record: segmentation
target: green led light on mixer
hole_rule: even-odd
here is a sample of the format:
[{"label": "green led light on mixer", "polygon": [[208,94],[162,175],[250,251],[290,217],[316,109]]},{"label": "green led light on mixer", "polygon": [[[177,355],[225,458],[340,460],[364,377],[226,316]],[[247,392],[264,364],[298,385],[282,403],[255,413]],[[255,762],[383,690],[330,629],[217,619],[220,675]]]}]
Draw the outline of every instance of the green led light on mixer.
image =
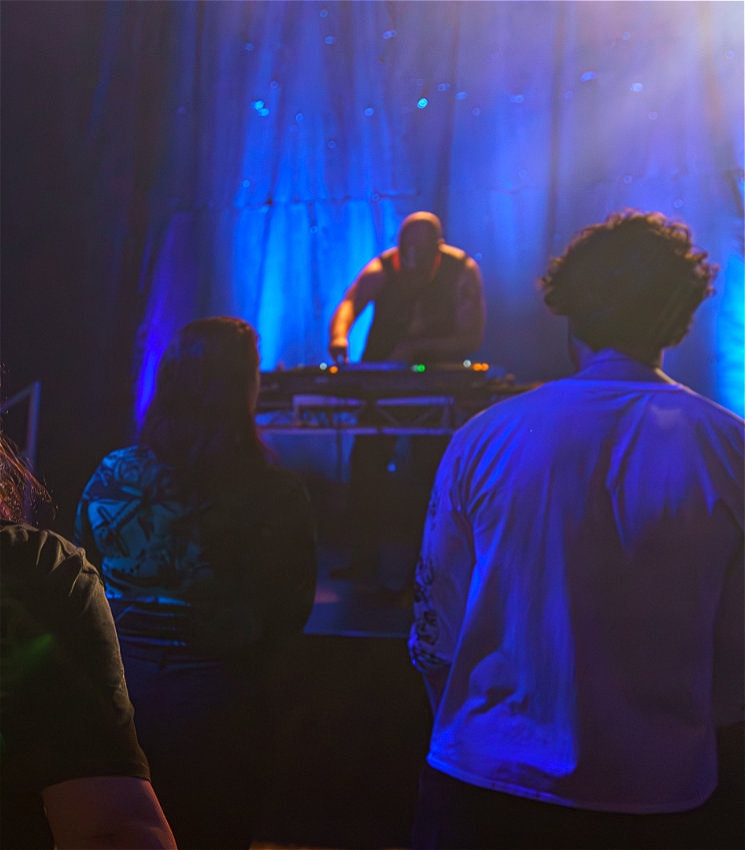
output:
[{"label": "green led light on mixer", "polygon": [[423,364],[415,364],[410,368],[412,368],[412,372],[413,371],[421,373],[425,371],[427,367]]}]

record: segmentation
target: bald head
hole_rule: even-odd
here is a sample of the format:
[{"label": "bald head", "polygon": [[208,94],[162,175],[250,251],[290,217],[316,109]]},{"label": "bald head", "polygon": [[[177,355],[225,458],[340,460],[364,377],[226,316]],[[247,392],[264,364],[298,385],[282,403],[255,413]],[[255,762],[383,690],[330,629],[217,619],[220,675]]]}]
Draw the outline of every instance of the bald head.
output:
[{"label": "bald head", "polygon": [[407,216],[402,223],[399,233],[399,241],[413,231],[431,234],[429,236],[437,241],[442,240],[442,233],[441,222],[437,216],[427,211],[418,211]]},{"label": "bald head", "polygon": [[431,273],[438,253],[439,245],[443,241],[441,224],[439,218],[433,214],[425,211],[420,211],[407,216],[403,222],[399,231],[398,245],[401,264],[404,269],[414,272],[423,273]]}]

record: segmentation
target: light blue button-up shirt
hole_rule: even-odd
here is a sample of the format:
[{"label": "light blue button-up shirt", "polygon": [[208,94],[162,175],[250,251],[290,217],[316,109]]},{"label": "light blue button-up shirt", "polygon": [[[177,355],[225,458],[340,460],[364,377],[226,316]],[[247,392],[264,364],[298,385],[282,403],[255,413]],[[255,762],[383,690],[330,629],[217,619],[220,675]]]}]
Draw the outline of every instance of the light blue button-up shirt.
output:
[{"label": "light blue button-up shirt", "polygon": [[616,352],[604,351],[572,378],[556,381],[483,411],[456,433],[442,461],[434,487],[417,574],[417,592],[410,646],[413,662],[426,676],[447,679],[436,713],[428,761],[434,768],[474,785],[580,808],[633,812],[681,811],[703,804],[717,783],[714,725],[743,719],[743,484],[745,424],[739,417]]}]

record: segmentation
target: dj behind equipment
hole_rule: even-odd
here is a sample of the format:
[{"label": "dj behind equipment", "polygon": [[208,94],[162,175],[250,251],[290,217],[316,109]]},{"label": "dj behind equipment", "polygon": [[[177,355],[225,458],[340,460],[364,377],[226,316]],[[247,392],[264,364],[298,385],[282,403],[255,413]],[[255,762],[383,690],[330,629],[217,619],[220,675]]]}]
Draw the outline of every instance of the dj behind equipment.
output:
[{"label": "dj behind equipment", "polygon": [[[344,488],[343,515],[325,521],[332,524],[332,539],[350,551],[347,560],[329,572],[331,580],[353,580],[362,589],[374,591],[376,604],[408,608],[413,590],[413,573],[426,508],[436,468],[452,433],[474,415],[494,403],[531,389],[535,385],[519,384],[503,369],[467,360],[461,363],[428,365],[394,362],[326,363],[262,372],[256,420],[266,435],[313,435],[328,440],[335,471],[329,476]],[[348,440],[355,438],[350,452]]]},{"label": "dj behind equipment", "polygon": [[[482,343],[486,318],[481,273],[477,262],[460,249],[444,243],[439,217],[422,210],[403,219],[396,245],[370,260],[345,292],[330,321],[328,349],[331,362],[263,374],[258,411],[263,429],[305,434],[309,430],[355,434],[349,458],[349,494],[344,525],[352,551],[348,565],[334,572],[332,578],[380,584],[381,548],[397,533],[401,546],[413,552],[418,548],[429,495],[439,461],[452,433],[472,415],[497,400],[528,388],[515,386],[514,377],[473,359]],[[366,307],[373,306],[373,316],[360,363],[349,363],[349,332]],[[403,587],[412,586],[414,554],[402,574]]]},{"label": "dj behind equipment", "polygon": [[[310,403],[328,397],[366,401],[356,412],[356,420],[344,419],[345,426],[365,429],[388,428],[401,422],[384,414],[382,400],[399,399],[398,414],[405,405],[421,408],[425,397],[430,397],[434,406],[452,406],[454,399],[485,407],[491,400],[494,380],[503,387],[510,382],[502,371],[471,359],[483,340],[485,310],[481,274],[477,263],[461,249],[445,244],[439,217],[422,210],[406,217],[400,227],[397,245],[368,261],[337,305],[330,322],[328,347],[331,362],[263,375],[261,406],[265,409],[288,403],[307,411]],[[373,316],[360,363],[349,363],[349,332],[367,306],[373,307]],[[354,447],[352,467],[369,467],[374,457],[387,468],[389,463],[384,457],[393,447],[364,440]],[[461,424],[451,417],[447,425]]]},{"label": "dj behind equipment", "polygon": [[261,373],[261,389],[257,409],[262,430],[287,433],[326,429],[346,431],[353,434],[424,435],[449,435],[474,414],[496,402],[532,388],[538,384],[517,384],[513,375],[486,363],[465,361],[461,364],[440,364],[436,365],[393,363],[351,363],[307,365]]}]

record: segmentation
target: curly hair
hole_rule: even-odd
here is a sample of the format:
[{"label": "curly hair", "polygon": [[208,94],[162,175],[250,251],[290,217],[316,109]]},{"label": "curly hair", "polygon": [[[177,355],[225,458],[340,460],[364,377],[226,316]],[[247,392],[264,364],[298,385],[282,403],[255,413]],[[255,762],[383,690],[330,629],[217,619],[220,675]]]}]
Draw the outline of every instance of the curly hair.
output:
[{"label": "curly hair", "polygon": [[668,220],[660,213],[642,213],[635,209],[611,214],[604,222],[587,227],[575,236],[562,256],[551,260],[548,271],[540,280],[544,294],[544,302],[552,312],[569,317],[574,335],[594,349],[613,348],[627,352],[657,352],[676,345],[687,335],[695,311],[704,299],[714,292],[710,285],[719,268],[706,261],[708,253],[693,247],[689,228],[684,224]]},{"label": "curly hair", "polygon": [[157,372],[155,393],[146,413],[139,442],[153,451],[158,459],[170,465],[200,489],[221,476],[234,472],[245,462],[261,465],[267,461],[267,451],[257,431],[251,397],[258,389],[259,357],[256,332],[246,321],[232,317],[211,317],[194,321],[180,330],[162,358]]}]

